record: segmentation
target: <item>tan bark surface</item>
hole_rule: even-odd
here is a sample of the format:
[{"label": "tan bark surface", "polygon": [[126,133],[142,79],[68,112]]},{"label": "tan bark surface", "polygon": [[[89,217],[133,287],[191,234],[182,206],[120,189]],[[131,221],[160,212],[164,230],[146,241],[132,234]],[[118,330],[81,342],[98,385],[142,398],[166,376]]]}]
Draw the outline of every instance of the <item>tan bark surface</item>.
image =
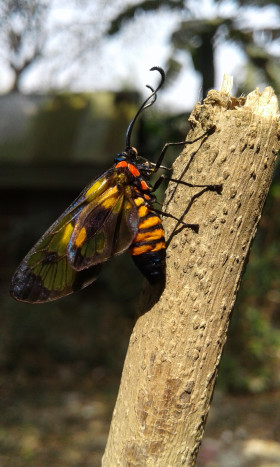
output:
[{"label": "tan bark surface", "polygon": [[170,183],[168,188],[165,209],[186,222],[199,224],[199,233],[183,227],[171,219],[165,219],[164,224],[169,245],[167,252],[167,278],[166,287],[158,303],[138,320],[131,337],[106,450],[103,459],[103,467],[148,466],[171,467],[195,465],[196,456],[201,441],[229,322],[242,274],[257,227],[271,180],[280,136],[277,101],[272,89],[268,88],[261,94],[256,90],[245,98],[237,99],[230,96],[230,85],[225,82],[222,91],[210,91],[203,104],[197,104],[190,118],[192,129],[188,136],[191,140],[202,134],[208,128],[215,124],[215,132],[194,144],[186,146],[174,165],[174,177],[195,184],[223,184],[222,194]]}]

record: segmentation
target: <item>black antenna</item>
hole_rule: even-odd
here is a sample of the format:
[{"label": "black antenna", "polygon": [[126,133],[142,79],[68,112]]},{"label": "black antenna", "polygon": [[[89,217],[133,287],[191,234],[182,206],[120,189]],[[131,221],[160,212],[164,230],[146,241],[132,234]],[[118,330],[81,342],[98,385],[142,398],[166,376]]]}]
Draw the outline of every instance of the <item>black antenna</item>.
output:
[{"label": "black antenna", "polygon": [[143,110],[151,106],[155,103],[157,97],[157,93],[158,91],[162,86],[165,80],[165,74],[164,70],[160,67],[156,66],[150,69],[150,71],[154,71],[155,70],[159,72],[161,76],[161,80],[158,86],[155,90],[149,85],[145,86],[152,91],[152,93],[142,104],[138,110],[136,114],[130,123],[127,130],[126,135],[126,147],[130,147],[130,139],[133,127],[139,115],[141,114]]}]

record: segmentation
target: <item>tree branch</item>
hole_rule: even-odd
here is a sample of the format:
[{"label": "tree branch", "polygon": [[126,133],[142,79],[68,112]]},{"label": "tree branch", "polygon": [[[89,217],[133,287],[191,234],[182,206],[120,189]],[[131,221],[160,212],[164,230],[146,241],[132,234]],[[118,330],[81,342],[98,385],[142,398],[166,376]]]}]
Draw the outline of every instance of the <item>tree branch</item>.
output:
[{"label": "tree branch", "polygon": [[[195,184],[223,184],[222,194],[211,191],[199,192],[202,188],[189,188],[173,183],[169,185],[165,203],[167,211],[178,217],[183,216],[185,222],[200,225],[198,234],[179,225],[172,219],[165,219],[164,224],[169,246],[167,252],[167,281],[165,290],[157,304],[138,320],[131,337],[106,450],[103,459],[103,467],[116,466],[194,466],[201,441],[231,314],[241,279],[272,177],[274,162],[279,146],[280,133],[277,101],[272,89],[267,87],[261,95],[257,89],[245,98],[236,99],[230,96],[230,84],[224,84],[222,91],[210,91],[203,103],[195,106],[190,119],[192,129],[187,138],[193,140],[214,124],[216,129],[210,136],[186,147],[174,164],[173,177]],[[149,290],[145,296],[152,295],[154,290]]]}]

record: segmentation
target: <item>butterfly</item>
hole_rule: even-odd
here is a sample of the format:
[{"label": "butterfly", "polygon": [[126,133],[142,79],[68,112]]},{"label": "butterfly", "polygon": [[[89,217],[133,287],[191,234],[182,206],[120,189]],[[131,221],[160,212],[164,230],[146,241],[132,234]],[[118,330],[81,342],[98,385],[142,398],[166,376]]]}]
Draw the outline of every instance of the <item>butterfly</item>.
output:
[{"label": "butterfly", "polygon": [[37,303],[55,300],[85,287],[97,279],[103,263],[112,257],[128,250],[140,270],[152,284],[164,278],[165,270],[166,246],[160,212],[153,206],[157,199],[153,193],[154,189],[150,183],[150,176],[159,169],[163,157],[162,153],[159,160],[156,164],[140,156],[135,148],[130,145],[131,132],[137,119],[142,111],[154,104],[158,91],[165,81],[165,73],[161,67],[153,67],[150,71],[160,72],[160,82],[155,90],[148,84],[151,93],[141,105],[128,127],[126,135],[126,149],[115,157],[113,167],[89,184],[76,199],[51,226],[25,257],[17,269],[12,279],[10,293],[15,300]]}]

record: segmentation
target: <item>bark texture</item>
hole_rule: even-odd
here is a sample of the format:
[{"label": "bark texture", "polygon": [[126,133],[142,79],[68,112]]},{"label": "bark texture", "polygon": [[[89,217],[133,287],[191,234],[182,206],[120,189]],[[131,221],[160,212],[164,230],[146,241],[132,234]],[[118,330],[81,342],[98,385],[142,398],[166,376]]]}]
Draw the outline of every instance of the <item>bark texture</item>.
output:
[{"label": "bark texture", "polygon": [[155,306],[138,320],[132,334],[123,372],[122,379],[103,462],[103,467],[150,466],[167,467],[194,466],[201,441],[231,314],[252,241],[254,237],[272,177],[275,159],[279,146],[279,125],[277,101],[272,89],[267,87],[261,95],[257,89],[246,97],[237,99],[230,96],[230,85],[225,82],[222,91],[210,91],[203,103],[196,105],[190,119],[192,129],[188,136],[191,141],[215,124],[215,132],[186,147],[174,164],[174,177],[195,184],[223,184],[222,193],[170,183],[167,192],[165,209],[186,222],[199,224],[199,233],[183,227],[171,219],[165,219],[164,224],[169,245],[167,252],[167,275],[166,288]]}]

